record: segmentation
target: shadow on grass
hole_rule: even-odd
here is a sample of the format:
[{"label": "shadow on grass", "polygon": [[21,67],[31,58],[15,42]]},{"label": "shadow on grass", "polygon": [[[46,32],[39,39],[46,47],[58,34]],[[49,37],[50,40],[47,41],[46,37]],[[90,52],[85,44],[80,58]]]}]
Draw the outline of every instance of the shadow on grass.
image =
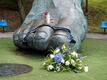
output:
[{"label": "shadow on grass", "polygon": [[30,58],[42,59],[46,57],[49,53],[48,51],[39,51],[32,49],[22,49],[16,48],[12,50],[16,55],[18,55]]}]

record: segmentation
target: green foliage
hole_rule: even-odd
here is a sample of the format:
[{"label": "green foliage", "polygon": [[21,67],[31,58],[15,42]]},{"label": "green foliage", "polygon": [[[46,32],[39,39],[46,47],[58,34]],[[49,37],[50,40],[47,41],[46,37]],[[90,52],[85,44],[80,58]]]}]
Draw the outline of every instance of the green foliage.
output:
[{"label": "green foliage", "polygon": [[91,32],[99,32],[100,31],[101,33],[101,27],[100,29],[101,21],[107,21],[107,7],[106,3],[107,5],[107,0],[88,0],[89,2],[89,9],[88,16],[89,30]]},{"label": "green foliage", "polygon": [[12,8],[12,9],[16,9],[17,7],[17,1],[15,0],[0,0],[0,6],[3,7],[1,6]]},{"label": "green foliage", "polygon": [[15,5],[16,4],[16,0],[0,0],[0,4],[10,4]]},{"label": "green foliage", "polygon": [[[0,0],[0,4],[10,7],[14,7],[13,8],[17,7],[18,3],[17,4],[18,0]],[[27,2],[27,0],[21,0],[22,4],[24,7],[25,8],[26,8]]]}]

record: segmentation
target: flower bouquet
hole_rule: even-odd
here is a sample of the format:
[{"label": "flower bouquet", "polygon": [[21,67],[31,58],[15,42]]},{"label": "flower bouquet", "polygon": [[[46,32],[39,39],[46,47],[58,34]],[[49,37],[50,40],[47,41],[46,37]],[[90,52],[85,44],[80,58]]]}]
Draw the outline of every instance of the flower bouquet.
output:
[{"label": "flower bouquet", "polygon": [[80,53],[79,55],[76,51],[72,51],[72,50],[69,45],[64,44],[62,47],[58,48],[54,49],[56,50],[51,49],[51,51],[52,53],[48,55],[47,60],[44,62],[43,66],[46,70],[55,72],[68,71],[81,72],[85,71],[83,72],[88,72],[88,66],[83,62],[85,61],[83,61],[85,57],[83,57]]}]

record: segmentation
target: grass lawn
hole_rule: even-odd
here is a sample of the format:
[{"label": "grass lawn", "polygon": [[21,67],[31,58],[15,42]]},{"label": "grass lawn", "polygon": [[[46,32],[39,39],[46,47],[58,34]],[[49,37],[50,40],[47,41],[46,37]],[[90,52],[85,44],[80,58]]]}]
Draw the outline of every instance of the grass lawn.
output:
[{"label": "grass lawn", "polygon": [[81,52],[85,55],[88,56],[87,59],[87,60],[89,67],[89,71],[88,73],[82,72],[84,73],[65,72],[60,73],[48,72],[42,69],[41,69],[43,61],[44,61],[45,55],[41,55],[40,53],[37,53],[33,51],[29,52],[30,51],[22,51],[22,52],[17,50],[15,46],[14,47],[13,43],[11,39],[0,39],[0,63],[18,63],[31,65],[33,67],[33,71],[29,73],[17,76],[12,77],[8,77],[4,78],[5,77],[0,77],[0,80],[107,80],[107,41],[103,40],[95,40],[89,39],[85,40],[82,44],[82,48]]}]

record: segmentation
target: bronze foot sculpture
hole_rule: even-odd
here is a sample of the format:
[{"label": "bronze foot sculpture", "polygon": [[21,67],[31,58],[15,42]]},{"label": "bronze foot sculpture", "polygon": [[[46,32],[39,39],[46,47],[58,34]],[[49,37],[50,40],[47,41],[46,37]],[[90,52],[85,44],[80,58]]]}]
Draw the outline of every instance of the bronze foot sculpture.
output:
[{"label": "bronze foot sculpture", "polygon": [[14,43],[17,47],[22,48],[32,48],[38,50],[46,50],[52,47],[53,48],[59,47],[65,43],[67,43],[71,45],[75,50],[79,50],[80,48],[81,41],[85,38],[86,33],[87,29],[87,24],[82,8],[83,0],[65,0],[67,1],[59,0],[34,0],[33,5],[31,10],[27,16],[21,27],[17,30],[15,32],[13,36]]}]

